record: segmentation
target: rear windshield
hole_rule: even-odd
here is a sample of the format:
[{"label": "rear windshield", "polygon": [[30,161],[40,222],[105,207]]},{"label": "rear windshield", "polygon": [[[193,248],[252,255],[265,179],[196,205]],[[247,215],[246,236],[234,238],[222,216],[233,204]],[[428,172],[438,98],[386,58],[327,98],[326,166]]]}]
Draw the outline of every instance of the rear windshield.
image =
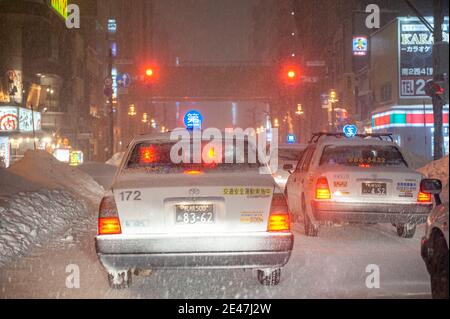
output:
[{"label": "rear windshield", "polygon": [[[200,163],[196,160],[192,143],[190,145],[186,144],[184,148],[175,148],[175,142],[153,143],[143,142],[135,145],[125,167],[129,169],[136,168],[144,168],[152,170],[156,172],[171,172],[188,169],[216,170],[225,169],[247,169],[258,168],[262,166],[258,160],[257,154],[254,158],[248,155],[252,149],[246,141],[241,145],[237,143],[234,148],[226,149],[224,144],[222,147],[215,147],[207,143],[201,143],[201,153],[196,155],[198,160],[200,157]],[[176,161],[172,156],[174,156],[181,160]]]},{"label": "rear windshield", "polygon": [[324,148],[320,161],[320,165],[332,165],[355,166],[407,166],[407,165],[400,151],[394,146],[367,145],[349,146],[333,146],[331,145]]}]

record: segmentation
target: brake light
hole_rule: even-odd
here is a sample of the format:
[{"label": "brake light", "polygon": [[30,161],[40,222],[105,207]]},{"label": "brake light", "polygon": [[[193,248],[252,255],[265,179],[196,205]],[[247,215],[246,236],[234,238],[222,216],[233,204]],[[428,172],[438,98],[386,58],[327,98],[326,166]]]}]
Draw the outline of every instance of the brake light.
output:
[{"label": "brake light", "polygon": [[316,199],[322,200],[326,200],[331,199],[331,194],[327,178],[322,176],[317,179],[316,186]]},{"label": "brake light", "polygon": [[432,200],[431,194],[430,193],[426,193],[421,191],[419,191],[418,196],[418,202],[431,202]]},{"label": "brake light", "polygon": [[273,232],[290,231],[290,223],[289,212],[285,197],[281,194],[274,194],[272,200],[269,218],[268,225],[268,232]]},{"label": "brake light", "polygon": [[109,218],[99,218],[98,223],[98,234],[100,235],[104,235],[121,234],[121,228],[120,221],[118,217],[113,217]]},{"label": "brake light", "polygon": [[185,173],[183,174],[190,175],[200,175],[204,173],[200,170],[187,170],[183,172]]},{"label": "brake light", "polygon": [[150,163],[154,163],[158,161],[159,160],[159,156],[158,151],[154,146],[146,146],[148,147],[141,146],[139,152],[140,150],[140,162],[146,164]]},{"label": "brake light", "polygon": [[98,234],[102,235],[121,234],[121,227],[116,204],[113,196],[105,196],[102,200],[100,204],[98,220]]},{"label": "brake light", "polygon": [[359,164],[359,167],[362,168],[369,168],[372,166],[369,164]]}]

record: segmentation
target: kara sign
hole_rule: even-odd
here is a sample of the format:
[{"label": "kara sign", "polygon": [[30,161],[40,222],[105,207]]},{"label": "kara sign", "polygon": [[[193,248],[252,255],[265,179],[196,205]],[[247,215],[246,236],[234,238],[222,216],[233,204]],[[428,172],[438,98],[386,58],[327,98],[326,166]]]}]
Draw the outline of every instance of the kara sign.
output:
[{"label": "kara sign", "polygon": [[[433,41],[433,35],[419,19],[415,18],[399,18],[398,22],[399,38],[399,98],[428,98],[425,92],[425,86],[427,82],[433,78],[433,61],[432,57]],[[445,18],[443,29],[443,35],[444,41],[448,42],[449,37],[448,32],[449,25],[448,18]],[[426,18],[433,26],[433,18]]]}]

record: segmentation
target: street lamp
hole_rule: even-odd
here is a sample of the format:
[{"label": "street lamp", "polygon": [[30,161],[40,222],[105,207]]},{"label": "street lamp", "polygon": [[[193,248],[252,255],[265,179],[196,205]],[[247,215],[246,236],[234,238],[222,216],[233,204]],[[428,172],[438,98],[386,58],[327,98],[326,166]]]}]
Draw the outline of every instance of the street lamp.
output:
[{"label": "street lamp", "polygon": [[335,89],[332,89],[330,92],[329,98],[329,102],[331,106],[329,110],[330,113],[331,111],[331,127],[333,131],[334,131],[336,127],[335,126],[336,119],[335,118],[335,111],[334,104],[340,101],[338,100],[337,95],[337,94]]}]

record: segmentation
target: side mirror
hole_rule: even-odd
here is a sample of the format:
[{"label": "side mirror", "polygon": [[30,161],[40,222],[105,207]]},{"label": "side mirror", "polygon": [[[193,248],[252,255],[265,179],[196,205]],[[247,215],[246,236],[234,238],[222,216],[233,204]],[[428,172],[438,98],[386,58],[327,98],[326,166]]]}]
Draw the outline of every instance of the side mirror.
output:
[{"label": "side mirror", "polygon": [[290,172],[293,170],[293,165],[291,164],[284,164],[283,166],[283,170]]},{"label": "side mirror", "polygon": [[420,191],[426,193],[428,193],[434,195],[435,199],[436,205],[441,205],[441,200],[439,194],[441,193],[442,189],[442,182],[438,179],[423,179],[420,184]]},{"label": "side mirror", "polygon": [[434,194],[432,195],[440,194],[442,190],[442,182],[438,179],[423,179],[420,184],[420,190],[425,193]]}]

